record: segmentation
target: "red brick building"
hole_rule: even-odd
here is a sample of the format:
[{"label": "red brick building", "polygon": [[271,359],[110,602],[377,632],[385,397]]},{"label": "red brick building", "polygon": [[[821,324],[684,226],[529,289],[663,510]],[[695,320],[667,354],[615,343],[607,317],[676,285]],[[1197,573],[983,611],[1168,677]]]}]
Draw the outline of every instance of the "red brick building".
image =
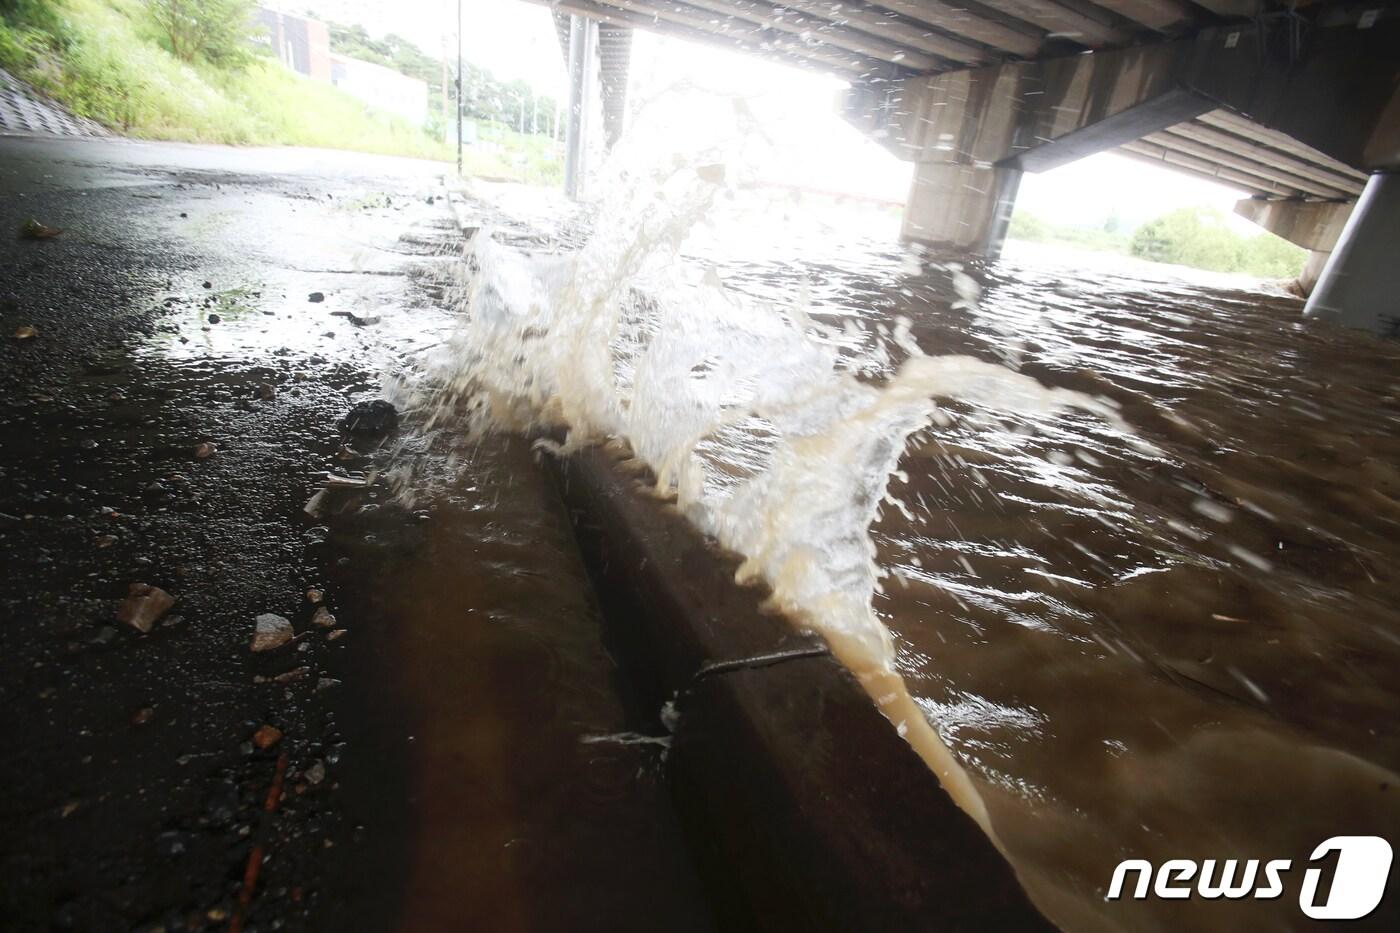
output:
[{"label": "red brick building", "polygon": [[330,82],[332,77],[328,26],[321,21],[259,7],[256,14],[258,22],[265,27],[271,48],[282,63],[291,70],[314,79]]}]

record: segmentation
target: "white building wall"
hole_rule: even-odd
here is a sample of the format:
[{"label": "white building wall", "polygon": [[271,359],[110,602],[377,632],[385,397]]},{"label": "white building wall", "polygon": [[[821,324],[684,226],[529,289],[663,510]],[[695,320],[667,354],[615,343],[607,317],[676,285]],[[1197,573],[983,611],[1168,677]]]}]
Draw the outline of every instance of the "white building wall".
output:
[{"label": "white building wall", "polygon": [[386,67],[340,55],[331,54],[331,80],[335,86],[370,106],[398,115],[418,127],[426,124],[428,117],[428,87],[426,82],[408,77]]}]

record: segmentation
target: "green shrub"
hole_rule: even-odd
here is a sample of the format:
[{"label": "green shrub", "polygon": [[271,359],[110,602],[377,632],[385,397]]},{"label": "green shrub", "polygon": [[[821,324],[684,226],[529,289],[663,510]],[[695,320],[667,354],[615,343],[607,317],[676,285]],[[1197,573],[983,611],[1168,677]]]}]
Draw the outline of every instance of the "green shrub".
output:
[{"label": "green shrub", "polygon": [[1250,237],[1241,236],[1227,226],[1225,216],[1217,210],[1193,207],[1178,209],[1144,224],[1134,233],[1131,243],[1131,254],[1151,261],[1169,263],[1222,272],[1240,272],[1265,277],[1293,277],[1300,273],[1307,251],[1270,234],[1263,233]]},{"label": "green shrub", "polygon": [[253,0],[145,0],[152,18],[163,33],[163,45],[178,58],[189,64],[201,59],[226,68],[239,68],[247,65],[251,59],[250,39],[254,32],[252,16],[255,5]]}]

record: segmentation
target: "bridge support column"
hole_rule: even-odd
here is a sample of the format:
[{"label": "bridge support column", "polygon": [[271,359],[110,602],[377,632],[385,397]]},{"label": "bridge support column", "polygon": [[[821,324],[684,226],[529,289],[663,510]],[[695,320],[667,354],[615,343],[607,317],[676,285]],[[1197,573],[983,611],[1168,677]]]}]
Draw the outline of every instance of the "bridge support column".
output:
[{"label": "bridge support column", "polygon": [[1322,272],[1317,285],[1305,308],[1305,316],[1331,320],[1345,325],[1372,330],[1392,336],[1400,336],[1400,264],[1397,260],[1396,244],[1400,242],[1400,172],[1380,172],[1371,176]]},{"label": "bridge support column", "polygon": [[578,198],[582,187],[587,155],[587,139],[590,127],[595,85],[598,24],[584,16],[572,15],[569,19],[568,66],[570,82],[569,107],[565,138],[564,189],[569,198]]},{"label": "bridge support column", "polygon": [[1330,259],[1331,251],[1327,250],[1310,249],[1306,260],[1296,282],[1296,292],[1304,297],[1310,296],[1315,289],[1326,263]]},{"label": "bridge support column", "polygon": [[1005,238],[1022,172],[1013,168],[989,167],[952,163],[918,162],[904,213],[902,235],[904,239],[926,244],[938,251],[956,252],[989,258],[998,257]]}]

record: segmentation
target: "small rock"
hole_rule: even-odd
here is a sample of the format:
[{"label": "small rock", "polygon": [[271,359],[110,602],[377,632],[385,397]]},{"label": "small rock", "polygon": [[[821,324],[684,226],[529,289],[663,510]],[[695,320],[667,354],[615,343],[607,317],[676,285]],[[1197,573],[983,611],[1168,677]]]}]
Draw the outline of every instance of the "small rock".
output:
[{"label": "small rock", "polygon": [[318,292],[313,292],[308,295],[308,301],[312,303],[319,303],[325,301],[325,296],[322,292],[316,291]]},{"label": "small rock", "polygon": [[276,389],[270,384],[264,383],[259,385],[256,391],[257,397],[264,401],[270,401],[276,397]]},{"label": "small rock", "polygon": [[37,329],[31,325],[22,325],[15,330],[13,337],[18,340],[30,340],[35,338],[39,335]]},{"label": "small rock", "polygon": [[304,514],[313,519],[319,518],[326,499],[326,490],[322,489],[314,493],[304,506],[303,509]]},{"label": "small rock", "polygon": [[209,281],[205,281],[203,284],[203,288],[208,289],[212,289],[212,283]]},{"label": "small rock", "polygon": [[99,548],[107,548],[114,544],[117,540],[116,536],[108,535],[99,535],[94,540],[95,546]]},{"label": "small rock", "polygon": [[398,424],[398,414],[396,408],[387,401],[377,399],[358,403],[344,416],[339,426],[343,432],[358,434],[386,434],[396,429]]},{"label": "small rock", "polygon": [[251,739],[256,748],[265,750],[278,744],[283,737],[283,731],[269,724],[264,724],[257,729]]},{"label": "small rock", "polygon": [[286,684],[296,682],[307,678],[310,673],[310,667],[302,666],[277,675],[273,678],[273,682],[279,684]]},{"label": "small rock", "polygon": [[336,625],[336,618],[326,607],[322,606],[315,610],[311,620],[312,624],[324,628],[334,628]]},{"label": "small rock", "polygon": [[323,599],[323,592],[315,588],[306,590],[306,599],[313,604],[320,604]]},{"label": "small rock", "polygon": [[255,652],[262,652],[276,649],[290,641],[293,636],[293,627],[288,619],[272,613],[264,613],[255,618],[255,632],[250,648]]},{"label": "small rock", "polygon": [[341,628],[330,631],[327,635],[327,641],[335,641],[340,639],[347,633],[346,629]]},{"label": "small rock", "polygon": [[159,588],[142,583],[132,583],[129,588],[129,594],[116,611],[116,619],[143,633],[149,633],[156,623],[175,603],[174,597]]},{"label": "small rock", "polygon": [[318,760],[305,771],[304,778],[313,785],[317,785],[323,782],[326,776],[326,768],[322,761]]},{"label": "small rock", "polygon": [[202,442],[195,447],[194,454],[197,459],[206,459],[214,454],[216,450],[216,445],[211,442]]},{"label": "small rock", "polygon": [[363,327],[379,323],[381,319],[379,316],[361,316],[348,311],[331,312],[333,316],[343,317],[347,319],[356,326]]},{"label": "small rock", "polygon": [[220,315],[215,313],[212,313],[208,315],[207,319],[210,324],[217,324],[221,323],[222,319]]},{"label": "small rock", "polygon": [[49,227],[30,217],[22,223],[19,234],[20,239],[48,239],[60,235],[63,231],[58,228]]}]

